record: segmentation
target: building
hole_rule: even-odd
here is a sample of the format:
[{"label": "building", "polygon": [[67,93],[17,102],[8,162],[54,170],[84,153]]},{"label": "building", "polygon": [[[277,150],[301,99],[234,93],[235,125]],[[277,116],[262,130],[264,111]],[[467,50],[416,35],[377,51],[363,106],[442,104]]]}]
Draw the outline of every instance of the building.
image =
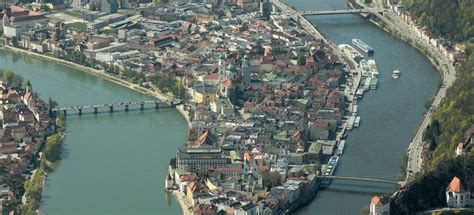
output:
[{"label": "building", "polygon": [[245,55],[242,61],[242,73],[243,85],[244,89],[248,88],[250,86],[251,82],[251,69],[249,61],[249,57],[246,55]]},{"label": "building", "polygon": [[105,12],[110,14],[117,13],[118,7],[119,6],[117,0],[101,0],[101,12]]},{"label": "building", "polygon": [[269,0],[264,0],[260,2],[260,7],[259,11],[262,17],[263,17],[267,20],[270,20],[270,16],[272,11],[272,6]]},{"label": "building", "polygon": [[371,199],[370,210],[370,215],[389,215],[390,213],[390,204],[388,199],[382,197],[376,196],[375,196]]},{"label": "building", "polygon": [[41,23],[46,21],[46,17],[42,14],[20,7],[16,6],[12,6],[5,10],[2,21],[4,34],[7,38],[20,37],[21,33],[34,27],[36,24]]},{"label": "building", "polygon": [[456,148],[455,152],[457,156],[461,156],[463,153],[464,149],[464,145],[463,143],[459,143],[457,147]]},{"label": "building", "polygon": [[448,186],[446,190],[446,199],[448,207],[453,207],[458,208],[467,206],[470,202],[470,195],[469,191],[465,190],[461,180],[458,177],[454,177]]},{"label": "building", "polygon": [[176,157],[177,167],[178,171],[182,173],[190,171],[195,172],[201,171],[206,173],[212,168],[225,166],[230,163],[230,160],[223,154],[221,149],[213,148],[186,148],[184,149],[178,149]]},{"label": "building", "polygon": [[174,183],[172,178],[170,174],[168,173],[165,179],[165,188],[167,189],[171,189]]}]

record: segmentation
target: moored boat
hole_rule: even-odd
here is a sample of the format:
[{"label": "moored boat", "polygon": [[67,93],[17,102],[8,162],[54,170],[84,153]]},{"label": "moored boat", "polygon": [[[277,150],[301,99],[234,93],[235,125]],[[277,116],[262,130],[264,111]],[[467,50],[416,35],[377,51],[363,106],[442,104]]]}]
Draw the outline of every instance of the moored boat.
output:
[{"label": "moored boat", "polygon": [[372,76],[372,72],[367,60],[363,59],[359,62],[359,66],[362,72],[362,76],[367,77]]},{"label": "moored boat", "polygon": [[324,173],[325,176],[330,176],[334,175],[335,170],[337,166],[339,158],[339,157],[335,155],[331,157],[329,161],[325,172]]},{"label": "moored boat", "polygon": [[364,81],[363,89],[365,90],[369,90],[370,88],[370,86],[372,79],[371,77],[367,77]]},{"label": "moored boat", "polygon": [[368,55],[373,55],[374,53],[374,49],[361,40],[359,39],[354,38],[353,40],[352,38],[352,43],[358,48],[365,52]]},{"label": "moored boat", "polygon": [[357,116],[355,119],[354,123],[354,127],[357,127],[355,128],[359,127],[360,123],[360,116]]},{"label": "moored boat", "polygon": [[370,89],[373,90],[377,89],[378,82],[378,78],[376,77],[375,77],[371,79],[370,85]]},{"label": "moored boat", "polygon": [[370,59],[371,60],[367,60],[367,64],[370,69],[372,77],[378,77],[379,73],[378,69],[377,68],[376,62],[374,60]]}]

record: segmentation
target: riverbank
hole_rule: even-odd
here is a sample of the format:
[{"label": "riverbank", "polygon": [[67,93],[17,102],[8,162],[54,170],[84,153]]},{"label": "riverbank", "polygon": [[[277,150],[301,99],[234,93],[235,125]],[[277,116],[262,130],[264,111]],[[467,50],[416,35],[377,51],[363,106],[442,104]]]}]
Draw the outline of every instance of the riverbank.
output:
[{"label": "riverbank", "polygon": [[[61,59],[30,51],[10,46],[5,45],[4,47],[14,52],[28,55],[37,57],[55,62],[69,67],[95,76],[119,85],[140,93],[151,96],[165,102],[170,102],[176,99],[175,97],[164,93],[148,89],[139,85],[128,82],[116,77],[99,70],[88,67],[72,62]],[[184,105],[179,105],[175,107],[181,115],[186,121],[189,129],[191,127],[191,122],[190,117],[188,111],[184,110]]]},{"label": "riverbank", "polygon": [[175,98],[169,95],[160,92],[154,91],[132,83],[128,82],[116,77],[99,70],[88,67],[72,62],[57,58],[38,53],[18,48],[6,45],[4,47],[7,49],[15,52],[37,57],[55,62],[69,67],[95,76],[114,83],[135,91],[140,93],[154,97],[162,101],[167,102],[174,100]]},{"label": "riverbank", "polygon": [[[84,72],[103,79],[126,88],[140,93],[146,95],[151,96],[165,102],[173,101],[175,98],[166,94],[148,89],[140,86],[137,84],[133,84],[123,80],[99,70],[84,66],[79,64],[49,56],[18,48],[5,45],[5,49],[14,52],[47,60]],[[191,126],[189,112],[184,109],[184,105],[179,105],[175,108],[186,121],[188,126],[188,133]],[[183,203],[183,199],[178,196],[179,195],[174,195],[180,204],[183,212],[189,211],[188,214],[192,214],[192,210],[187,209],[187,205]]]},{"label": "riverbank", "polygon": [[21,214],[41,213],[41,212],[39,207],[42,199],[45,184],[48,174],[54,171],[59,164],[60,160],[61,160],[62,144],[65,137],[64,128],[65,130],[65,122],[64,117],[60,116],[56,119],[57,128],[56,132],[47,137],[47,138],[43,143],[41,147],[39,159],[39,163],[38,168],[32,171],[31,179],[24,182],[25,191],[22,197],[22,205],[20,206],[20,210]]},{"label": "riverbank", "polygon": [[170,192],[176,199],[179,203],[181,208],[182,208],[183,215],[192,215],[193,213],[192,206],[188,201],[183,193],[178,191],[179,190],[174,190]]}]

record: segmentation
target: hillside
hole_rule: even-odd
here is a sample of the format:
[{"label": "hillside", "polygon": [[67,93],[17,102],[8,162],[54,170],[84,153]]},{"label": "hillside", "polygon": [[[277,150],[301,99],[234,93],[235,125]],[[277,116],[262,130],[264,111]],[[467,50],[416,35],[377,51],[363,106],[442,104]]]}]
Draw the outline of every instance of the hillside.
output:
[{"label": "hillside", "polygon": [[[435,111],[434,116],[423,137],[428,146],[424,156],[427,160],[425,162],[425,174],[419,177],[417,181],[405,188],[401,189],[396,198],[392,199],[391,212],[395,214],[410,214],[430,209],[442,207],[446,205],[445,189],[454,176],[459,176],[469,190],[474,190],[474,144],[468,140],[474,133],[474,33],[474,2],[470,0],[454,0],[450,1],[438,0],[402,0],[408,8],[419,17],[419,22],[426,26],[438,35],[456,42],[465,43],[468,60],[457,69],[457,79],[451,88],[447,90],[447,95]],[[463,156],[456,156],[455,150],[460,142],[465,143],[465,150]]]},{"label": "hillside", "polygon": [[408,9],[416,14],[419,18],[420,23],[427,26],[431,29],[436,30],[439,34],[444,36],[448,39],[458,41],[466,41],[474,36],[474,2],[471,0],[448,0],[450,1],[442,0],[402,0],[403,3],[408,6]]}]

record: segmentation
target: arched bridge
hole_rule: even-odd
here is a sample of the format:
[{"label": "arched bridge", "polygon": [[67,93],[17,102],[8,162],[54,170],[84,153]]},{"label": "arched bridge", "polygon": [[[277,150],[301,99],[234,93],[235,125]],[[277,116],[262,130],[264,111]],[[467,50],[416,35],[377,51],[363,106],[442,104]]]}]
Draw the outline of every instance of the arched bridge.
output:
[{"label": "arched bridge", "polygon": [[149,101],[145,101],[123,102],[106,104],[86,105],[70,106],[53,108],[52,111],[56,113],[58,112],[62,112],[66,115],[68,111],[72,111],[77,110],[78,115],[82,115],[83,110],[91,110],[95,114],[99,113],[99,109],[105,109],[109,112],[119,111],[116,109],[122,107],[121,110],[127,112],[130,108],[134,106],[140,110],[144,110],[147,105],[152,106],[156,109],[163,108],[172,108],[181,103],[180,99],[169,102],[164,102],[157,100],[151,100]]},{"label": "arched bridge", "polygon": [[403,181],[396,181],[381,179],[372,178],[362,177],[341,176],[317,176],[318,178],[323,179],[332,179],[347,180],[358,181],[373,182],[380,183],[391,184],[401,186],[405,185]]}]

